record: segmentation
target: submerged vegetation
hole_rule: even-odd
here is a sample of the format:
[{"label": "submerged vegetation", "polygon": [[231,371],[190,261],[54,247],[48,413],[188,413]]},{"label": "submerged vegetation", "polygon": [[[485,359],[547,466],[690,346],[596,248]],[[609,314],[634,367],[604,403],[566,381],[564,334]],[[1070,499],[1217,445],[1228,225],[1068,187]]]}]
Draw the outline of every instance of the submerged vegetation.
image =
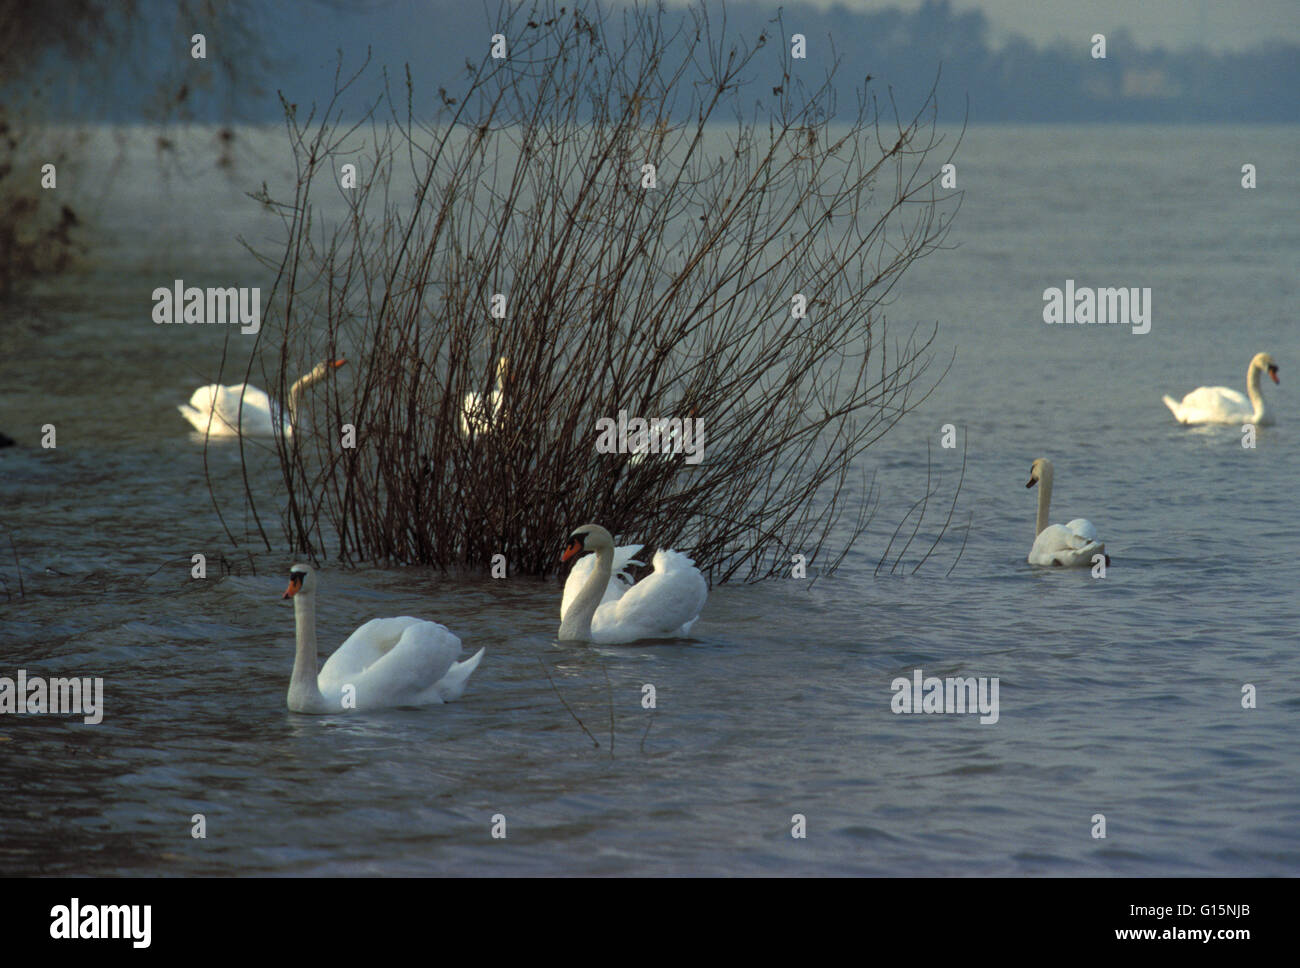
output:
[{"label": "submerged vegetation", "polygon": [[[412,92],[390,82],[360,122],[343,108],[370,73],[338,73],[333,100],[317,112],[284,105],[298,175],[291,198],[256,196],[284,216],[285,247],[266,260],[278,273],[259,340],[279,364],[266,378],[284,400],[290,383],[320,360],[347,357],[350,377],[323,383],[303,398],[313,431],[276,439],[284,486],[283,524],[294,549],[312,557],[485,568],[501,554],[513,573],[548,574],[566,533],[590,521],[648,544],[688,549],[713,581],[787,573],[796,552],[826,574],[861,534],[871,514],[870,485],[858,480],[855,460],[933,389],[932,329],[890,340],[883,310],[906,268],[941,244],[959,199],[939,186],[940,167],[955,150],[934,132],[934,96],[906,115],[865,86],[852,109],[837,117],[832,72],[796,59],[779,18],[756,38],[735,39],[700,6],[684,14],[637,8],[606,16],[593,6],[549,3],[501,8],[496,48],[466,66],[464,89],[443,92],[437,118],[415,118]],[[694,421],[703,459],[601,452],[598,429],[621,415]],[[251,489],[245,489],[255,526],[267,535]]]}]

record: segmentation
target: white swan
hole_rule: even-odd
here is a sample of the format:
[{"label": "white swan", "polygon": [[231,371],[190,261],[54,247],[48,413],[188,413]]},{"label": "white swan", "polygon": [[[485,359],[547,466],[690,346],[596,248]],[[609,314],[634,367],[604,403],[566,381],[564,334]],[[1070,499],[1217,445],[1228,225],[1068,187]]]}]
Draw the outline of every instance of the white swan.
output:
[{"label": "white swan", "polygon": [[495,388],[485,401],[483,394],[475,391],[464,394],[460,418],[460,434],[467,438],[472,434],[481,436],[492,432],[498,427],[504,400],[504,387],[508,366],[508,359],[502,356],[497,363]]},{"label": "white swan", "polygon": [[1047,458],[1038,458],[1031,464],[1031,476],[1025,487],[1039,486],[1036,527],[1036,538],[1027,559],[1030,564],[1050,566],[1092,566],[1093,555],[1103,555],[1108,565],[1110,558],[1106,556],[1104,543],[1100,541],[1096,527],[1087,519],[1074,519],[1063,525],[1048,525],[1054,471],[1052,463]]},{"label": "white swan", "polygon": [[[321,362],[291,386],[288,399],[289,419],[284,420],[279,406],[261,389],[245,384],[224,386],[212,384],[195,389],[188,404],[177,408],[196,430],[214,437],[234,437],[243,436],[273,436],[278,425],[285,436],[292,436],[300,394],[308,386],[318,381],[346,363],[345,359]],[[243,400],[241,421],[241,395]]]},{"label": "white swan", "polygon": [[1177,420],[1184,424],[1236,424],[1251,423],[1260,425],[1272,422],[1266,410],[1260,387],[1260,376],[1266,370],[1275,384],[1279,383],[1278,367],[1269,354],[1260,352],[1252,358],[1247,371],[1247,387],[1249,399],[1234,389],[1219,386],[1213,387],[1204,386],[1190,392],[1179,402],[1167,395],[1162,398]]},{"label": "white swan", "polygon": [[623,570],[642,546],[636,545],[615,548],[611,534],[601,526],[588,524],[574,530],[560,560],[565,561],[589,551],[595,555],[576,563],[565,584],[558,637],[562,641],[590,641],[603,644],[621,644],[643,639],[684,637],[698,618],[708,595],[707,582],[688,556],[672,550],[656,551],[653,561],[654,571],[634,585]]},{"label": "white swan", "polygon": [[456,661],[461,652],[461,640],[441,624],[408,617],[373,619],[361,626],[331,655],[318,675],[315,612],[316,575],[312,567],[296,563],[290,570],[288,586],[282,597],[295,599],[296,655],[287,700],[289,710],[317,714],[433,704],[460,698],[469,677],[482,659],[483,649],[464,662]]}]

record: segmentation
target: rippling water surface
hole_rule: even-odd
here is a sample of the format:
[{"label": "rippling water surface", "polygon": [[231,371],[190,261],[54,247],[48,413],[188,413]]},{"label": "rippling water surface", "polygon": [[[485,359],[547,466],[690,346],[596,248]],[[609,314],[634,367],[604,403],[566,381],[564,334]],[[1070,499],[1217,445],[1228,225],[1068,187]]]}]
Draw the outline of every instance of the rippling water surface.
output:
[{"label": "rippling water surface", "polygon": [[[957,355],[939,390],[862,461],[885,491],[872,530],[833,578],[715,587],[691,642],[602,649],[556,643],[558,583],[448,578],[421,568],[325,571],[319,633],[326,651],[369,616],[411,614],[440,620],[487,656],[458,704],[338,718],[296,716],[283,706],[293,650],[293,611],[279,598],[290,554],[233,550],[207,497],[202,450],[174,408],[216,371],[221,334],[151,324],[149,292],[175,278],[257,284],[234,238],[274,239],[278,228],[242,191],[285,176],[279,132],[246,130],[234,172],[212,167],[213,131],[189,132],[179,164],[158,177],[147,131],[127,132],[127,162],[106,149],[82,206],[107,241],[83,274],[39,287],[0,323],[0,427],[22,445],[0,452],[0,674],[103,676],[106,712],[100,725],[54,716],[0,716],[0,873],[191,874],[1286,874],[1300,869],[1297,627],[1300,342],[1296,334],[1296,128],[973,128],[956,159],[965,199],[947,250],[916,266],[889,314],[894,334],[939,322],[939,353]],[[962,452],[938,446],[946,422],[969,441],[969,464],[950,535],[915,576],[876,568],[896,524],[925,483],[927,441],[935,473],[954,483]],[[1282,383],[1264,390],[1279,422],[1245,450],[1239,428],[1179,428],[1159,399],[1209,383],[1244,388],[1247,361],[1263,349],[1280,362]],[[1100,527],[1114,561],[1105,578],[1028,567],[1036,494],[1023,488],[1032,458],[1056,462],[1053,521],[1086,515]],[[1042,291],[1074,278],[1079,285],[1151,287],[1152,332],[1043,325]],[[890,682],[915,671],[1000,678],[1000,718],[893,715]],[[218,487],[236,487],[237,453],[231,446],[208,455]],[[189,581],[189,555],[209,554],[210,579]],[[273,494],[278,471],[265,454],[258,488]],[[1258,165],[1260,189],[1239,188],[1242,163]],[[38,446],[43,423],[57,425],[57,449]],[[790,837],[793,814],[807,817],[807,839]],[[1258,709],[1241,708],[1244,684],[1257,688]],[[206,816],[207,839],[190,837],[193,815]],[[641,708],[644,683],[656,686],[657,708]],[[1106,839],[1089,835],[1096,813],[1106,815]],[[490,836],[496,814],[506,818],[506,839]],[[283,546],[275,515],[263,524]]]}]

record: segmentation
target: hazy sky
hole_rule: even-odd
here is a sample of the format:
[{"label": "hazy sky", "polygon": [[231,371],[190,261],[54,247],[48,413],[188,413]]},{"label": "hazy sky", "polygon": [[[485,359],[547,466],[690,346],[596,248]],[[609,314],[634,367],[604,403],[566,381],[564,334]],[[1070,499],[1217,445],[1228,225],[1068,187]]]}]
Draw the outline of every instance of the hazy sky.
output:
[{"label": "hazy sky", "polygon": [[[1238,49],[1271,39],[1300,43],[1300,0],[952,0],[955,9],[979,8],[985,12],[994,28],[991,39],[999,44],[1007,33],[1018,33],[1039,44],[1065,37],[1076,38],[1127,26],[1142,47],[1160,46],[1175,49],[1203,42],[1213,50]],[[839,3],[851,9],[866,10],[894,7],[915,9],[923,0],[805,0],[817,6],[828,7]],[[764,0],[763,5],[775,8],[778,4]]]}]

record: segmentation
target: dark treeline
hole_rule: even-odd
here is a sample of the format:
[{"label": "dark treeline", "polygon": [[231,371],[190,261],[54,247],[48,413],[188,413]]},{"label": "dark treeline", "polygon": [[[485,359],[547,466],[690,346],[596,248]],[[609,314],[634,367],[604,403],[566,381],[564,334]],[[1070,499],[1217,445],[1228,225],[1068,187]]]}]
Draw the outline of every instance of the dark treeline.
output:
[{"label": "dark treeline", "polygon": [[[1292,122],[1300,119],[1300,45],[1278,42],[1235,53],[1139,46],[1128,32],[1099,18],[1094,30],[1106,36],[1106,59],[1091,57],[1091,33],[1041,48],[1018,36],[994,46],[990,21],[982,12],[955,9],[949,0],[929,0],[916,10],[854,11],[839,5],[825,10],[799,3],[781,5],[784,34],[802,33],[808,41],[808,59],[794,62],[805,83],[822,80],[835,57],[842,63],[836,81],[843,109],[852,114],[852,93],[867,75],[893,89],[901,106],[924,101],[940,69],[939,101],[943,120],[962,120],[969,97],[972,122],[1148,121],[1205,122],[1235,121]],[[309,101],[327,86],[338,48],[353,58],[372,45],[375,62],[395,67],[408,61],[418,89],[428,96],[416,109],[433,113],[439,87],[453,92],[462,85],[465,60],[478,61],[492,31],[497,7],[452,0],[400,0],[390,3],[297,0],[269,15],[264,10],[256,30],[262,54],[274,66],[274,82],[261,90],[196,91],[186,113],[195,120],[263,122],[281,118],[275,87],[291,99]],[[92,99],[74,81],[51,109],[61,116],[135,120],[145,99],[133,95],[133,86],[145,83],[138,72],[124,71],[112,80],[122,95],[104,101],[102,75],[94,78]],[[725,15],[731,35],[777,35],[776,4],[764,2],[707,3],[709,10]],[[204,23],[181,23],[170,4],[153,19],[174,25],[176,58],[187,56],[190,32],[205,29]],[[157,30],[151,31],[149,61],[168,60]],[[247,9],[214,4],[213,17],[248,15]],[[621,4],[606,4],[615,25],[624,9]],[[138,12],[154,6],[146,0],[128,6]]]},{"label": "dark treeline", "polygon": [[[1216,54],[1202,49],[1173,51],[1157,47],[1140,48],[1126,29],[1110,29],[1100,18],[1094,31],[1106,38],[1106,59],[1092,57],[1091,33],[1042,48],[1017,35],[998,48],[990,42],[991,24],[981,11],[956,11],[948,0],[929,0],[913,13],[895,9],[859,14],[838,6],[825,11],[801,5],[786,6],[785,22],[790,29],[797,25],[810,39],[830,37],[844,62],[844,77],[870,73],[894,87],[903,103],[924,95],[941,65],[939,101],[944,118],[955,121],[969,95],[972,122],[1013,121],[1042,122],[1070,121],[1258,121],[1295,122],[1300,114],[1300,100],[1293,95],[1300,80],[1300,46],[1278,43],[1239,53]],[[754,16],[746,6],[742,15]]]}]

